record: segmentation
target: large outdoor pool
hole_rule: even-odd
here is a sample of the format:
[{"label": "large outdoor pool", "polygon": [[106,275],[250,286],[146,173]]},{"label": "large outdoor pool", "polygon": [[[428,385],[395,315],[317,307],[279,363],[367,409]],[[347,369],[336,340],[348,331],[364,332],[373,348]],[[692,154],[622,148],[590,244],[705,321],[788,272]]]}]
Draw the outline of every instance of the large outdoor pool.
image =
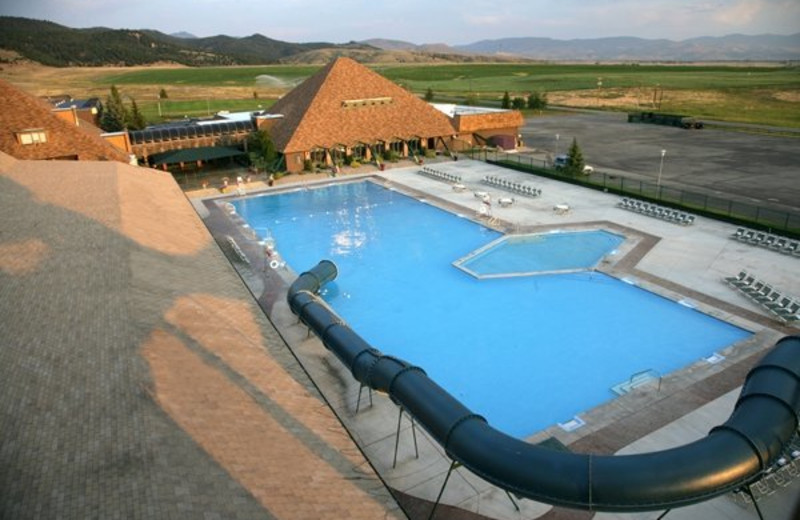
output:
[{"label": "large outdoor pool", "polygon": [[322,290],[323,297],[358,333],[379,350],[419,365],[438,383],[497,428],[521,439],[558,422],[563,422],[614,397],[610,388],[637,373],[650,369],[664,376],[749,336],[749,332],[609,276],[593,271],[523,277],[478,279],[455,267],[452,263],[500,237],[498,233],[479,224],[367,181],[235,200],[237,211],[262,238],[271,237],[289,266],[298,273],[313,267],[322,259],[331,259],[339,268],[339,277]]}]

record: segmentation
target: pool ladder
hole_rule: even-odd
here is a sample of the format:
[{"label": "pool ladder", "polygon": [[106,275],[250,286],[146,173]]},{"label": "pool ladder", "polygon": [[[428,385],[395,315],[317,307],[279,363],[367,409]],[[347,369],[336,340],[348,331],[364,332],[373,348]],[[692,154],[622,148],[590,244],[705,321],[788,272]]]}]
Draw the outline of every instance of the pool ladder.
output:
[{"label": "pool ladder", "polygon": [[610,390],[619,395],[624,395],[635,389],[657,379],[658,383],[657,392],[661,390],[662,377],[659,372],[653,369],[647,369],[635,373],[626,381],[613,386]]}]

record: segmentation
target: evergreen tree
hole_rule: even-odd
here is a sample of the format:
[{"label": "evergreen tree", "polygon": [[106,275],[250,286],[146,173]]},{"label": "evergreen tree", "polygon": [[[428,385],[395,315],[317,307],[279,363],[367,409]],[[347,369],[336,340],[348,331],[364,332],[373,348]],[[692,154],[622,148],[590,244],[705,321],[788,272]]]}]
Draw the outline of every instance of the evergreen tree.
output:
[{"label": "evergreen tree", "polygon": [[168,95],[166,90],[164,89],[166,88],[161,88],[159,94],[159,99],[168,99]]},{"label": "evergreen tree", "polygon": [[526,100],[522,97],[514,97],[511,104],[511,107],[516,110],[521,110],[525,108],[526,104]]},{"label": "evergreen tree", "polygon": [[428,102],[432,102],[434,99],[434,93],[432,89],[433,88],[428,87],[424,96],[424,100]]},{"label": "evergreen tree", "polygon": [[546,108],[548,103],[546,93],[532,92],[528,97],[527,104],[528,108],[532,109],[541,110]]},{"label": "evergreen tree", "polygon": [[120,94],[115,85],[111,85],[110,94],[107,98],[100,123],[101,128],[108,132],[115,132],[123,130],[127,125],[129,118],[128,112],[123,102]]},{"label": "evergreen tree", "polygon": [[568,152],[568,157],[567,161],[566,172],[571,175],[576,176],[582,173],[585,166],[585,164],[580,147],[578,146],[576,138],[574,138]]},{"label": "evergreen tree", "polygon": [[147,125],[146,120],[143,115],[139,110],[136,102],[133,98],[130,113],[129,112],[130,119],[128,122],[128,127],[132,130],[139,130],[144,129]]},{"label": "evergreen tree", "polygon": [[267,130],[260,130],[252,134],[248,142],[249,156],[251,161],[256,168],[268,170],[274,165],[278,156],[278,152]]},{"label": "evergreen tree", "polygon": [[506,109],[510,109],[511,107],[511,100],[510,95],[508,91],[505,91],[501,103],[501,108]]}]

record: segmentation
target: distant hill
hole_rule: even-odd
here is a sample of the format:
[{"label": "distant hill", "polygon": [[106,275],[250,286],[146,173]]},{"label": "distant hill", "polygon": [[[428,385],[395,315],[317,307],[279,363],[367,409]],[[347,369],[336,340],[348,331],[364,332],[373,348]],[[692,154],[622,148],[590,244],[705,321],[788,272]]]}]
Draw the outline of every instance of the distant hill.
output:
[{"label": "distant hill", "polygon": [[740,35],[698,38],[682,41],[656,40],[628,37],[593,39],[558,40],[547,38],[509,38],[483,41],[452,47],[442,43],[418,45],[400,40],[377,39],[339,44],[323,42],[293,43],[275,40],[259,34],[239,38],[223,35],[199,38],[185,32],[169,35],[153,30],[112,29],[100,27],[85,29],[73,29],[47,21],[0,16],[0,62],[28,60],[51,66],[130,66],[169,62],[191,66],[216,65],[253,65],[283,63],[311,64],[324,63],[337,56],[350,56],[367,63],[476,62],[541,60],[560,61],[800,61],[800,33],[788,36],[768,35],[752,36]]},{"label": "distant hill", "polygon": [[791,61],[800,60],[800,33],[790,35],[732,35],[721,37],[703,37],[679,41],[625,37],[590,39],[558,40],[547,38],[508,38],[482,41],[454,47],[457,51],[474,53],[500,55],[516,55],[538,60],[563,61],[579,60],[584,61],[741,61]]},{"label": "distant hill", "polygon": [[174,36],[151,30],[110,29],[106,28],[73,29],[50,22],[16,17],[0,17],[0,49],[13,52],[29,60],[56,67],[67,66],[144,65],[162,62],[171,62],[191,66],[214,65],[236,65],[277,63],[284,58],[314,50],[358,47],[365,50],[374,48],[363,44],[304,43],[300,44],[274,40],[258,34],[242,38],[236,38],[223,35],[203,38]]},{"label": "distant hill", "polygon": [[176,38],[189,39],[194,39],[198,37],[193,34],[188,32],[183,31],[179,31],[181,32],[172,33],[169,35]]}]

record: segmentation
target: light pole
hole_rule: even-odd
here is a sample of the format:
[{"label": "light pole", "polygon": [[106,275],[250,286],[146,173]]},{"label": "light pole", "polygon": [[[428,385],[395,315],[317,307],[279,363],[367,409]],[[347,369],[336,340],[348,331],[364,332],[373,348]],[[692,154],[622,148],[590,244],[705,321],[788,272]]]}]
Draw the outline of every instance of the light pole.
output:
[{"label": "light pole", "polygon": [[661,152],[661,156],[659,170],[657,180],[657,186],[660,187],[662,172],[663,170],[664,158],[666,154],[666,150],[662,148]]},{"label": "light pole", "polygon": [[556,139],[555,153],[556,157],[558,155],[559,147],[559,141],[560,135],[558,134],[555,135]]}]

